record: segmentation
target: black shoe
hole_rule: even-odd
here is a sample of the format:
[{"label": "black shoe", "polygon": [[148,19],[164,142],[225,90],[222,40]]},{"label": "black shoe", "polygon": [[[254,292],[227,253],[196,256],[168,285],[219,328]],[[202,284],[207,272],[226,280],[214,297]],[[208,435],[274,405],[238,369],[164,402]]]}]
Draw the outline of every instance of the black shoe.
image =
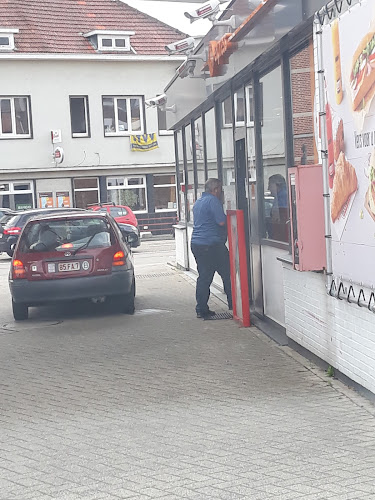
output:
[{"label": "black shoe", "polygon": [[202,319],[213,316],[216,314],[215,312],[211,310],[208,310],[203,313],[201,312],[197,312],[197,318],[202,318]]}]

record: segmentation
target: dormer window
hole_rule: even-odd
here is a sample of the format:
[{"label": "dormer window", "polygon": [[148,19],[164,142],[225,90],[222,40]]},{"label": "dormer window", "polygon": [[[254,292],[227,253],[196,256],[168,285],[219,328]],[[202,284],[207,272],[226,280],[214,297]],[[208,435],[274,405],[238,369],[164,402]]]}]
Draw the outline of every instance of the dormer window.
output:
[{"label": "dormer window", "polygon": [[14,28],[1,28],[0,26],[0,51],[10,51],[14,50],[15,46],[14,41],[14,34],[19,32],[19,30]]},{"label": "dormer window", "polygon": [[89,38],[94,47],[98,51],[110,51],[112,52],[123,51],[127,52],[134,51],[131,46],[130,37],[135,34],[134,32],[118,31],[114,31],[96,30],[83,35],[87,38]]}]

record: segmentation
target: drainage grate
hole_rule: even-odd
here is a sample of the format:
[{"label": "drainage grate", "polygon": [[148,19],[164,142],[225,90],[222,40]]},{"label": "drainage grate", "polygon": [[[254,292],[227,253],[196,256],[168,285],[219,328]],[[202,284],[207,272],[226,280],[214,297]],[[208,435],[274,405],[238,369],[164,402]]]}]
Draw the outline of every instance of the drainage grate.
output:
[{"label": "drainage grate", "polygon": [[175,276],[175,273],[167,272],[163,273],[145,274],[136,275],[136,278],[139,279],[157,278],[171,276]]},{"label": "drainage grate", "polygon": [[205,321],[210,320],[216,320],[229,319],[233,319],[233,317],[231,313],[224,312],[226,313],[218,313],[213,316],[209,316],[204,318]]}]

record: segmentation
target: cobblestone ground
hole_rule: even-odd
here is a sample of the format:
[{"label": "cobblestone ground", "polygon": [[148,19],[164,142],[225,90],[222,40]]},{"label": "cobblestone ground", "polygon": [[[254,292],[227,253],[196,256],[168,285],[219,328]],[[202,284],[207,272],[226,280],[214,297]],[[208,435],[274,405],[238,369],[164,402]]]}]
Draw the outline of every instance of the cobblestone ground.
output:
[{"label": "cobblestone ground", "polygon": [[[183,276],[162,263],[156,267],[151,262],[161,244],[145,243],[136,255],[139,264],[137,314],[131,317],[107,313],[103,308],[34,309],[28,322],[16,324],[12,321],[5,281],[8,261],[0,260],[0,325],[0,500],[110,500],[115,499],[146,500],[153,499],[232,500],[236,499],[369,500],[375,498],[375,427],[374,408],[362,398],[291,355],[288,348],[280,348],[255,329],[240,329],[231,321],[202,321],[194,317],[194,290]],[[221,309],[220,304],[213,299],[212,308]]]}]

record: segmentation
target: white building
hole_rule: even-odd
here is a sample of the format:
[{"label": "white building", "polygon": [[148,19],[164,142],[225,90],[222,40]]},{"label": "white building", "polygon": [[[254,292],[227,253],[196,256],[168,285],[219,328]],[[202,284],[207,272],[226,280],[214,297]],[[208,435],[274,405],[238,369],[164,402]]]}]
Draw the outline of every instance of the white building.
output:
[{"label": "white building", "polygon": [[[132,206],[141,224],[160,230],[171,226],[176,214],[176,197],[173,135],[166,131],[165,112],[145,106],[145,100],[160,94],[182,59],[168,56],[164,45],[185,37],[182,33],[119,1],[109,0],[87,0],[80,2],[65,0],[26,2],[17,0],[11,3],[0,1],[0,65],[2,77],[0,87],[0,206],[16,209],[64,205],[82,207],[99,202],[111,201]],[[158,142],[158,149],[140,152],[131,152],[130,137],[154,133]],[[55,130],[57,142],[53,143],[50,132]],[[62,150],[54,157],[56,147]]]}]

